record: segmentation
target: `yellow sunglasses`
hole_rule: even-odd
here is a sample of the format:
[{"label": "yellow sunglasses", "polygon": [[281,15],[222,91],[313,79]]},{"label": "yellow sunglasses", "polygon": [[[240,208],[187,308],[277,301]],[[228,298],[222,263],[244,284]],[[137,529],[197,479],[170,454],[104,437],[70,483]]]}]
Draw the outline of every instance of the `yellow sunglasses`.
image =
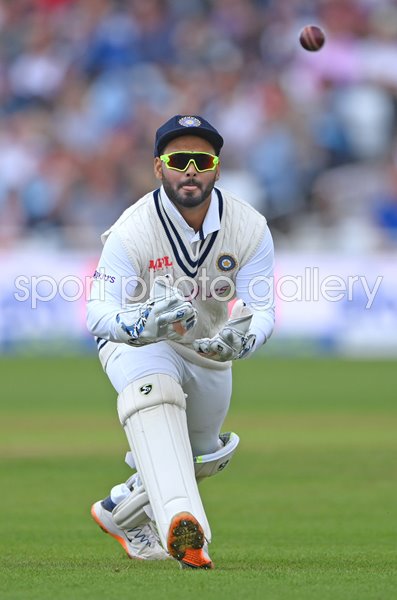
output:
[{"label": "yellow sunglasses", "polygon": [[199,172],[203,172],[215,170],[216,167],[219,163],[219,157],[210,153],[200,152],[192,152],[180,151],[161,155],[160,160],[165,164],[168,169],[184,172],[188,167],[192,161],[196,169]]}]

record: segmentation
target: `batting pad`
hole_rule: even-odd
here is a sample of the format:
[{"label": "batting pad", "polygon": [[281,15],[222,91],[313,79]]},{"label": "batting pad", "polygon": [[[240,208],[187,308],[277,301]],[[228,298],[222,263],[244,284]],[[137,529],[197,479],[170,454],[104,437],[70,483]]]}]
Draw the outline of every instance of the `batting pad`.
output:
[{"label": "batting pad", "polygon": [[[115,522],[121,529],[131,529],[147,521],[151,510],[148,497],[142,483],[137,482],[137,474],[134,474],[127,483],[131,482],[134,490],[114,508],[112,515]],[[229,464],[236,450],[240,440],[238,435],[234,432],[220,433],[220,440],[224,443],[222,447],[213,453],[193,457],[196,481],[199,483],[204,479],[216,475],[224,470]],[[127,452],[125,461],[131,468],[136,469],[136,465],[131,452]]]},{"label": "batting pad", "polygon": [[196,483],[192,452],[187,429],[185,396],[180,385],[170,375],[158,374],[136,380],[124,389],[118,398],[118,414],[125,431],[140,476],[152,508],[157,527],[163,546],[167,548],[167,537],[171,521],[177,513],[188,512],[195,516],[203,528],[205,536],[210,542],[211,532]]},{"label": "batting pad", "polygon": [[139,525],[144,524],[149,521],[145,508],[149,503],[148,496],[142,484],[141,486],[134,488],[133,492],[124,499],[113,509],[112,514],[113,519],[117,526],[123,529],[131,529]]},{"label": "batting pad", "polygon": [[213,453],[199,456],[194,456],[194,464],[196,480],[198,483],[203,479],[213,476],[224,470],[230,463],[231,459],[235,452],[240,441],[239,436],[233,432],[229,432],[219,435],[223,445],[220,449]]}]

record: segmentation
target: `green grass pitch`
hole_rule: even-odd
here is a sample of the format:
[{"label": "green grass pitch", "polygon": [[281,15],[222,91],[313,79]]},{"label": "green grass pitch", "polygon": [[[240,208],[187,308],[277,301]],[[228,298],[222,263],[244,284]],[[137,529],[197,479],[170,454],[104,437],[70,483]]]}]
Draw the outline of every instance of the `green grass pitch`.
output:
[{"label": "green grass pitch", "polygon": [[357,600],[394,598],[397,587],[397,434],[396,363],[391,361],[357,361],[266,358],[246,360],[234,365],[234,391],[232,405],[224,430],[232,429],[241,435],[241,445],[227,471],[203,483],[201,489],[214,536],[210,551],[216,567],[213,571],[180,571],[176,562],[154,563],[129,560],[115,541],[102,533],[89,515],[90,504],[105,495],[110,486],[130,475],[123,461],[126,443],[116,415],[115,395],[95,357],[84,358],[4,358],[0,360],[1,391],[0,416],[1,521],[0,536],[0,599],[5,600],[61,600],[180,599]]}]

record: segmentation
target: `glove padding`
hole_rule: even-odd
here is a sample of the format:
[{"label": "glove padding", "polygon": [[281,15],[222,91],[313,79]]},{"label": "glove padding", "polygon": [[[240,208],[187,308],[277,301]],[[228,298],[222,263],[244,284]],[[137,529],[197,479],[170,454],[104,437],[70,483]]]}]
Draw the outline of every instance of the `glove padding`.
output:
[{"label": "glove padding", "polygon": [[197,321],[197,312],[190,302],[186,300],[172,284],[170,276],[156,278],[152,287],[149,298],[146,302],[135,305],[131,308],[117,314],[116,319],[119,326],[119,340],[130,345],[139,346],[148,344],[163,340],[172,340],[177,341],[181,339],[187,331],[194,327]]},{"label": "glove padding", "polygon": [[193,341],[194,350],[201,355],[216,361],[223,362],[242,358],[248,355],[252,349],[256,339],[256,335],[248,333],[252,318],[252,313],[242,300],[238,300],[233,307],[230,317],[220,332],[212,338],[203,338]]}]

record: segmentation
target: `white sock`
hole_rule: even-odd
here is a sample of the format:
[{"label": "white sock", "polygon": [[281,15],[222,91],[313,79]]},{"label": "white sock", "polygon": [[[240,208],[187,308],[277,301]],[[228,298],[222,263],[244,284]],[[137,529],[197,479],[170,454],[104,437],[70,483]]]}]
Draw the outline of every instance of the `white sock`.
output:
[{"label": "white sock", "polygon": [[112,488],[110,493],[110,497],[113,503],[116,505],[118,504],[126,498],[132,493],[125,483],[124,483],[116,485]]}]

